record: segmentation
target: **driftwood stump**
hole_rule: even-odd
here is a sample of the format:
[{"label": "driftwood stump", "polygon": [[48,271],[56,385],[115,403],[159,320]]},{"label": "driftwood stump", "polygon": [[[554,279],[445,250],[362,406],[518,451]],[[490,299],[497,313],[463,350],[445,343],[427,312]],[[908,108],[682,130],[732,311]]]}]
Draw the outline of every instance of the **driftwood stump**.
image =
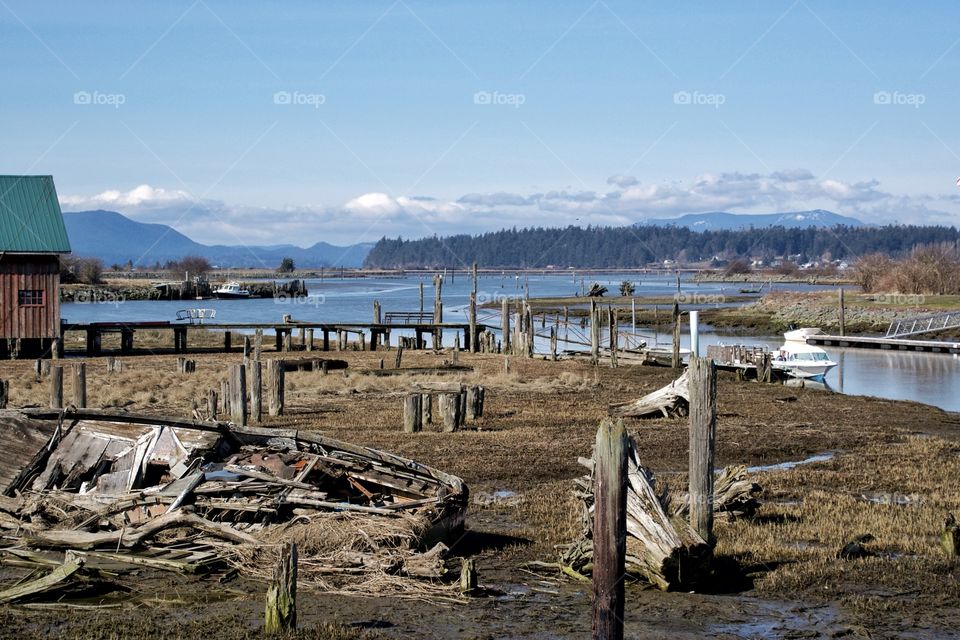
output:
[{"label": "driftwood stump", "polygon": [[668,385],[641,398],[630,402],[610,405],[608,412],[611,417],[666,417],[683,416],[688,413],[690,400],[688,388],[688,372],[685,373]]},{"label": "driftwood stump", "polygon": [[275,570],[272,582],[267,592],[266,603],[264,633],[269,634],[279,634],[295,630],[297,613],[296,609],[298,553],[295,543],[285,542],[282,549],[280,560]]}]

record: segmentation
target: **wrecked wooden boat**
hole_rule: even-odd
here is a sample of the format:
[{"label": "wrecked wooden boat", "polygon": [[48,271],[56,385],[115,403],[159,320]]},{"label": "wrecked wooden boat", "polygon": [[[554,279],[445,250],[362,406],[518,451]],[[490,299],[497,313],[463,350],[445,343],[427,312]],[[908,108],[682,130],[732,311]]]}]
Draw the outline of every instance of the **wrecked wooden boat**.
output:
[{"label": "wrecked wooden boat", "polygon": [[443,572],[441,544],[421,553],[463,527],[469,491],[460,478],[392,454],[331,439],[315,432],[235,426],[225,422],[204,422],[91,409],[0,411],[0,434],[5,452],[0,461],[0,526],[10,544],[0,550],[0,557],[49,565],[81,553],[87,567],[108,563],[111,568],[124,565],[195,572],[227,563],[249,575],[269,574],[274,564],[268,556],[285,540],[297,540],[305,565],[300,577],[321,587],[341,588],[343,580],[332,582],[330,576],[369,575],[436,577]]}]

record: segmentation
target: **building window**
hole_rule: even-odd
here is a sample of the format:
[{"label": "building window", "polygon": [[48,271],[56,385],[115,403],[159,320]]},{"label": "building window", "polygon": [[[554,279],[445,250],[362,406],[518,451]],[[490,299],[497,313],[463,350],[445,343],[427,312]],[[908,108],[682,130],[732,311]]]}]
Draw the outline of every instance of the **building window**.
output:
[{"label": "building window", "polygon": [[44,302],[44,290],[19,290],[18,301],[19,306],[43,306]]}]

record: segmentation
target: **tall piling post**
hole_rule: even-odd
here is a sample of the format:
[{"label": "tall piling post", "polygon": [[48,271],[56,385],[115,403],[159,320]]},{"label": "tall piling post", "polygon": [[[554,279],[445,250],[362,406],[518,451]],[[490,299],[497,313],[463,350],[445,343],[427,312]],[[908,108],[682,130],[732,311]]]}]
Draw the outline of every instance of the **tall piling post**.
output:
[{"label": "tall piling post", "polygon": [[250,361],[250,407],[251,418],[254,423],[260,423],[262,420],[262,366],[259,360]]},{"label": "tall piling post", "polygon": [[55,409],[59,409],[63,408],[63,366],[56,365],[51,367],[50,384],[50,406]]},{"label": "tall piling post", "polygon": [[689,366],[689,480],[690,524],[705,541],[711,542],[713,520],[714,466],[717,404],[716,391],[716,368],[713,359],[692,357]]},{"label": "tall piling post", "polygon": [[591,360],[592,364],[597,365],[599,362],[599,331],[596,300],[591,299],[590,304],[590,326],[591,348]]},{"label": "tall piling post", "polygon": [[501,321],[502,343],[502,349],[503,353],[510,353],[511,346],[510,323],[510,308],[508,298],[504,297],[501,302]]},{"label": "tall piling post", "polygon": [[673,322],[672,345],[672,368],[677,369],[681,367],[682,363],[680,355],[680,341],[681,317],[679,303],[675,301],[673,307],[672,318]]},{"label": "tall piling post", "polygon": [[840,336],[845,336],[845,297],[844,290],[841,286],[838,290],[839,319],[839,326]]},{"label": "tall piling post", "polygon": [[268,400],[268,412],[270,416],[278,416],[283,415],[285,400],[285,392],[284,388],[285,380],[285,368],[284,361],[279,359],[268,360],[268,383],[270,388],[270,392]]},{"label": "tall piling post", "polygon": [[73,404],[78,408],[85,408],[87,405],[86,363],[77,363],[73,365],[72,373],[73,389],[74,397]]},{"label": "tall piling post", "polygon": [[597,433],[594,454],[594,491],[595,505],[593,527],[593,603],[592,616],[593,638],[607,640],[623,640],[624,588],[627,522],[626,512],[627,494],[627,460],[630,444],[622,420],[603,419]]},{"label": "tall piling post", "polygon": [[248,417],[247,406],[246,367],[242,364],[231,365],[230,374],[231,408],[231,417],[234,422],[242,426],[246,426]]}]

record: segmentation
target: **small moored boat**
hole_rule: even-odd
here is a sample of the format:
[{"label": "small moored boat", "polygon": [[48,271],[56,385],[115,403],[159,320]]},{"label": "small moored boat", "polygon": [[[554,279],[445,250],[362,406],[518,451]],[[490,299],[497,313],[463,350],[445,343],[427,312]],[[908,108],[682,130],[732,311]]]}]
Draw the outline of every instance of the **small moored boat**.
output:
[{"label": "small moored boat", "polygon": [[251,297],[250,291],[244,288],[237,282],[231,281],[214,290],[213,294],[218,298],[229,299],[242,299]]},{"label": "small moored boat", "polygon": [[806,343],[808,337],[822,333],[819,328],[801,328],[784,333],[785,343],[779,348],[774,360],[774,366],[781,368],[789,375],[798,378],[821,380],[837,363],[832,361],[826,351],[819,347]]}]

